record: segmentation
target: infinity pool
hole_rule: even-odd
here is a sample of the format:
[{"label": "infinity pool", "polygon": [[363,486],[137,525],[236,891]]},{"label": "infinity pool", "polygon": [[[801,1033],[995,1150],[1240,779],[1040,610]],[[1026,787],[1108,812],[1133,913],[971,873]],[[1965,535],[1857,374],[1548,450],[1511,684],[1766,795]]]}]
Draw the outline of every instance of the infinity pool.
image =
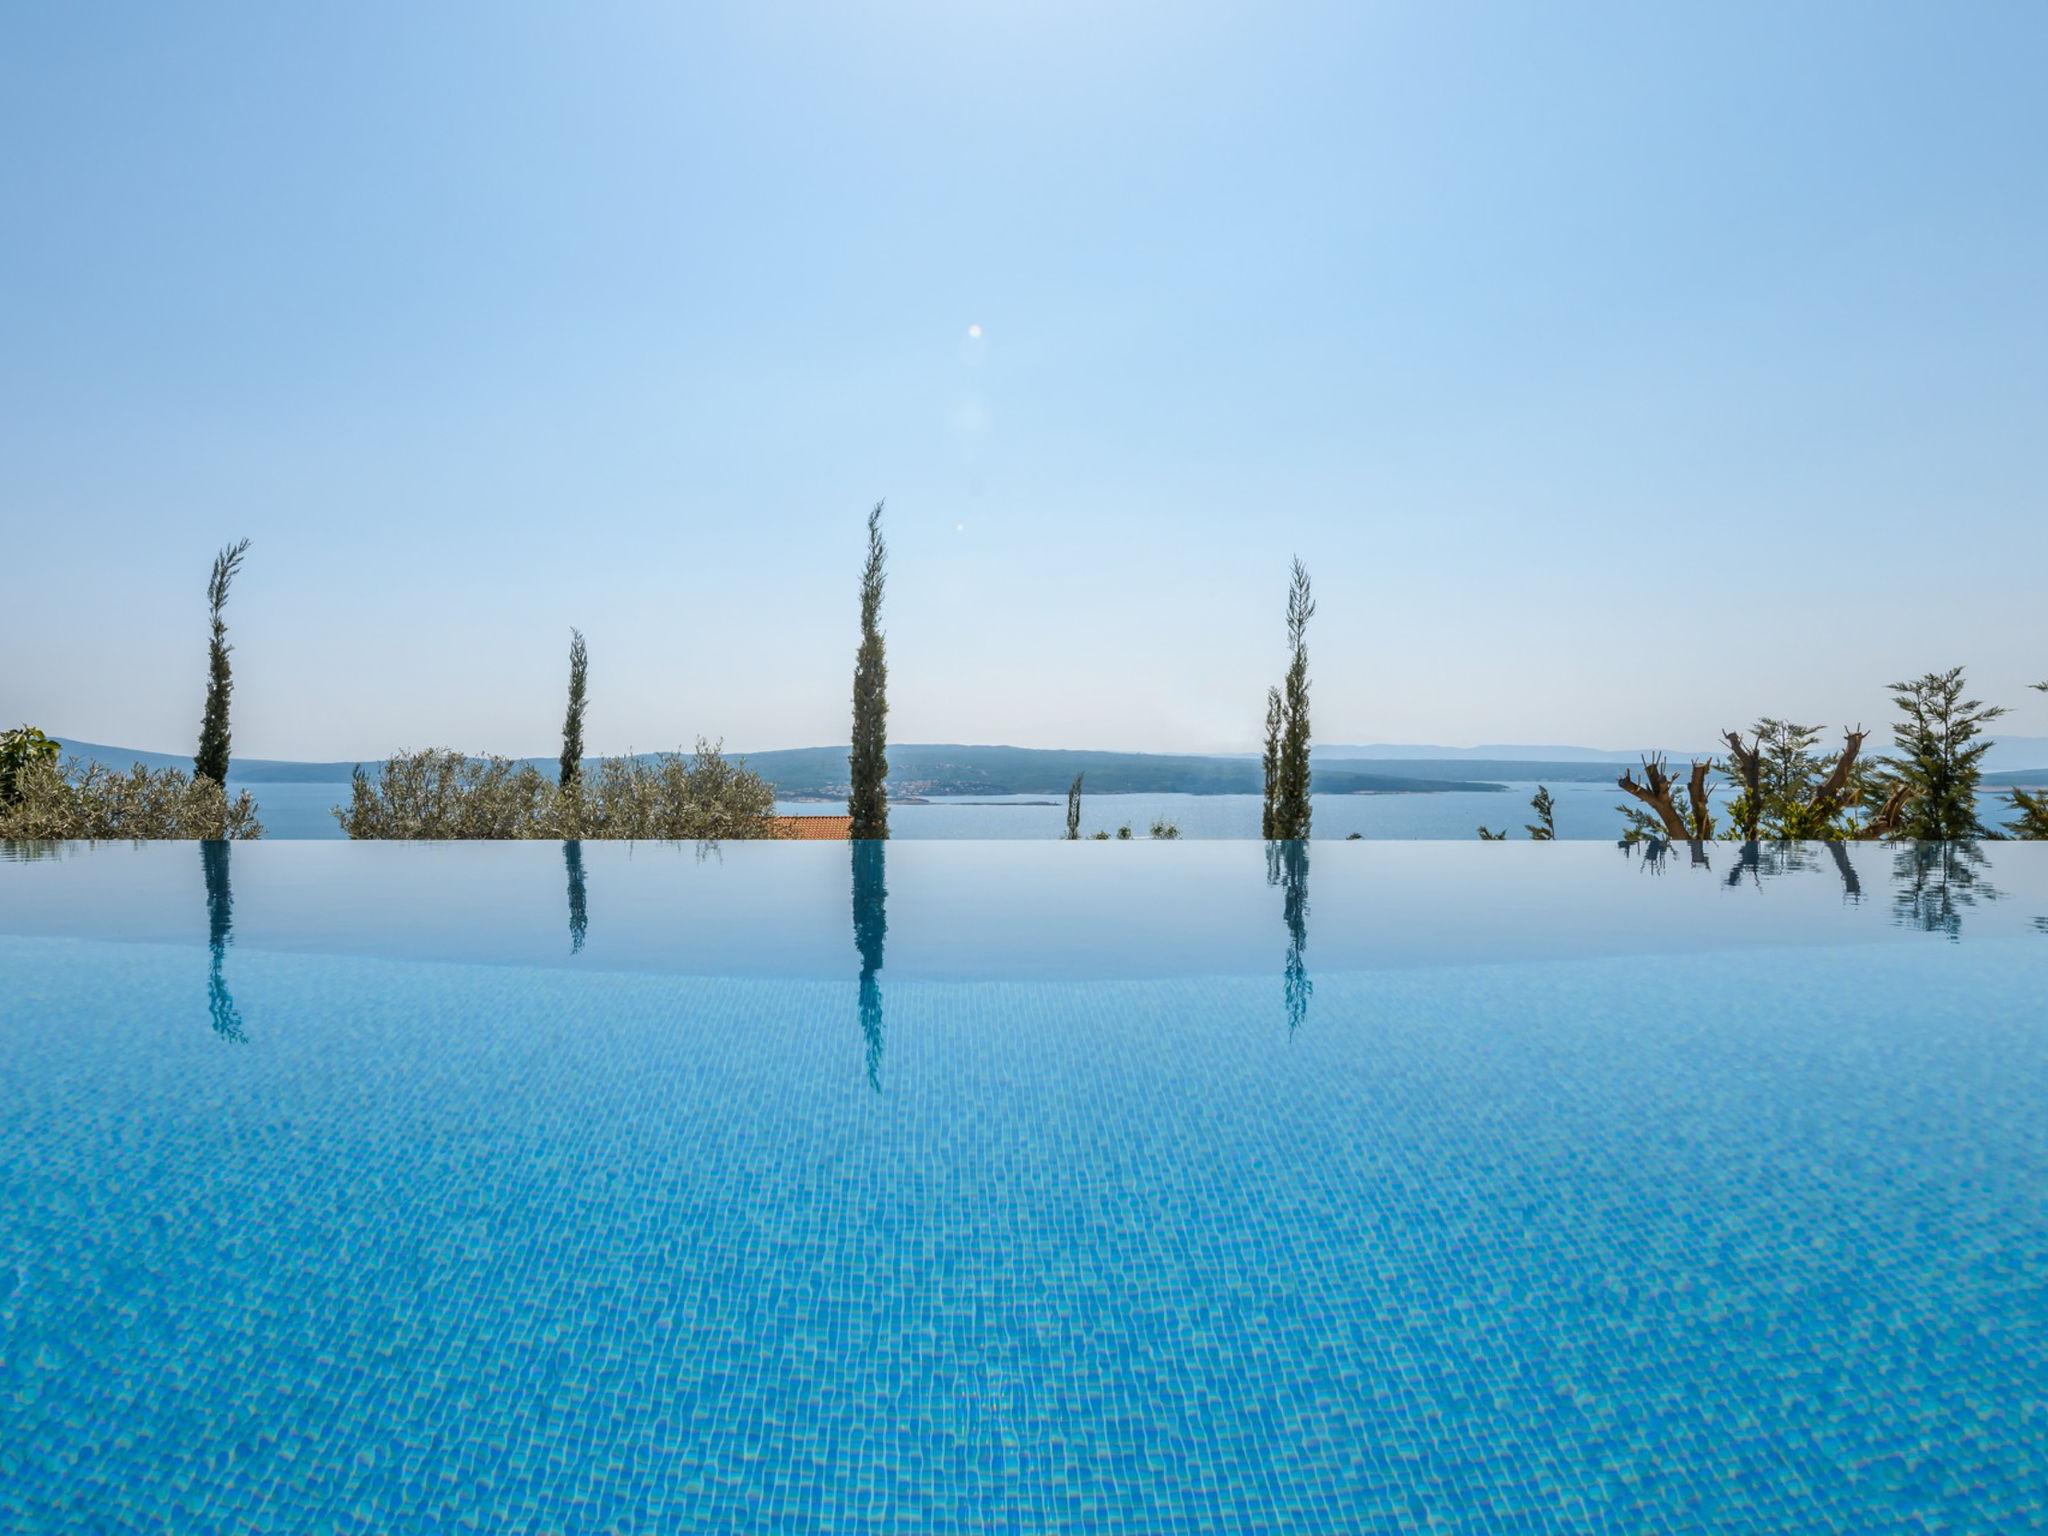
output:
[{"label": "infinity pool", "polygon": [[21,846],[0,859],[0,1529],[230,1532],[1095,1532],[2011,1530],[2048,1518],[2048,848],[1813,848],[1630,854],[1599,845],[1470,844],[327,845]]}]

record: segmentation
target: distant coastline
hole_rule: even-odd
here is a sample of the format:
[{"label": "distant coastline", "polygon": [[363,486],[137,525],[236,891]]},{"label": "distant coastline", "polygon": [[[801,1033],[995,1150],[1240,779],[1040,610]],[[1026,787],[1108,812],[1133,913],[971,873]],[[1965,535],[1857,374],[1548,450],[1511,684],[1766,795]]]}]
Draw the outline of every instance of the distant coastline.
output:
[{"label": "distant coastline", "polygon": [[[998,806],[1024,803],[1009,797],[1063,795],[1076,774],[1082,774],[1085,794],[1255,795],[1261,788],[1259,761],[1246,756],[1134,753],[915,743],[890,746],[890,796],[898,805],[981,797]],[[1377,745],[1317,748],[1314,758],[1314,784],[1318,795],[1505,793],[1511,784],[1610,783],[1637,755],[1595,756],[1595,749],[1558,747],[1498,748],[1502,752],[1552,753],[1557,756],[1474,757],[1472,749],[1439,749],[1460,756],[1414,756],[1425,749]],[[847,748],[832,746],[736,754],[772,785],[778,800],[800,803],[844,802]],[[348,784],[357,764],[350,761],[319,762],[235,757],[231,775],[241,784]],[[64,752],[123,771],[138,762],[149,768],[190,767],[190,755],[153,752],[59,737]],[[1988,770],[1981,781],[1988,788],[2048,786],[2048,766]],[[2001,743],[2007,752],[2041,753],[2048,762],[2048,741],[2020,737]],[[554,758],[524,759],[552,777]]]},{"label": "distant coastline", "polygon": [[[910,743],[889,746],[891,798],[902,804],[970,796],[1064,795],[1077,773],[1083,776],[1087,793],[1259,794],[1262,785],[1259,761],[1240,757],[1052,750],[996,746]],[[1362,762],[1317,763],[1316,790],[1323,794],[1473,792],[1504,792],[1505,783],[1473,776],[1479,764],[1402,761],[1395,772]],[[778,799],[789,801],[840,801],[846,797],[847,747],[833,746],[735,754],[772,786]],[[240,783],[348,783],[358,765],[351,761],[311,762],[235,757],[231,773]],[[190,767],[190,756],[137,750],[59,737],[64,752],[123,771],[136,762],[151,768]],[[558,766],[552,757],[523,759],[551,777]],[[375,759],[360,765],[374,772]],[[1500,781],[1524,776],[1502,773]]]}]

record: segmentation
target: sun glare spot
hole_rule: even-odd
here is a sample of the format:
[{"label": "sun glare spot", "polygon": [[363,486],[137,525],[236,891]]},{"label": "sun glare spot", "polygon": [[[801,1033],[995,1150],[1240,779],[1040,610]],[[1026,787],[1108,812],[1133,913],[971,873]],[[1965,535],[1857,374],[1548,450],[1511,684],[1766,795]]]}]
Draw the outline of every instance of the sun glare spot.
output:
[{"label": "sun glare spot", "polygon": [[967,329],[967,334],[970,339],[977,340],[981,338],[983,334],[983,329],[979,323],[971,323]]}]

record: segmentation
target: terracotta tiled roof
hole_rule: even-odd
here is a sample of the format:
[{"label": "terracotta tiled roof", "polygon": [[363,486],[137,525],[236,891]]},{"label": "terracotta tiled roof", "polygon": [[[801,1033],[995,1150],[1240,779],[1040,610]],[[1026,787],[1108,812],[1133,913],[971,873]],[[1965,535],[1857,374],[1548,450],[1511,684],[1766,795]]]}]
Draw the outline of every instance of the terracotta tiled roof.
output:
[{"label": "terracotta tiled roof", "polygon": [[775,818],[778,835],[801,840],[846,840],[850,838],[851,820],[850,816],[801,815]]}]

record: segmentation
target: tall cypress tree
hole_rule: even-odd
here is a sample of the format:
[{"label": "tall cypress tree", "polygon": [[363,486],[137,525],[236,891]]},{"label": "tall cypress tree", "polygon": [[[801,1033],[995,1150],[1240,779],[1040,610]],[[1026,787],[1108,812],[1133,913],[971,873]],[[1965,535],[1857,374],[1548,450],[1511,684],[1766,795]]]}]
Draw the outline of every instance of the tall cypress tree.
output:
[{"label": "tall cypress tree", "polygon": [[884,504],[878,501],[868,516],[868,547],[860,588],[861,635],[854,674],[849,809],[851,837],[858,840],[888,838],[886,731],[886,665],[879,617],[884,589],[886,549],[880,528]]},{"label": "tall cypress tree", "polygon": [[587,681],[588,659],[585,641],[579,630],[572,629],[572,637],[567,707],[563,732],[563,743],[558,768],[558,785],[567,792],[580,784],[583,749],[583,722],[587,699]]},{"label": "tall cypress tree", "polygon": [[1305,840],[1311,835],[1309,678],[1305,636],[1306,626],[1315,609],[1308,572],[1297,557],[1293,563],[1287,611],[1290,662],[1284,681],[1274,812],[1275,835],[1284,840]]},{"label": "tall cypress tree", "polygon": [[1065,840],[1079,840],[1079,831],[1084,774],[1077,773],[1069,789],[1067,803]]},{"label": "tall cypress tree", "polygon": [[223,615],[231,584],[250,543],[246,538],[221,550],[216,556],[208,588],[210,615],[209,676],[198,748],[194,762],[194,775],[225,784],[230,760],[230,705],[232,682],[229,658],[232,647],[227,642]]}]

